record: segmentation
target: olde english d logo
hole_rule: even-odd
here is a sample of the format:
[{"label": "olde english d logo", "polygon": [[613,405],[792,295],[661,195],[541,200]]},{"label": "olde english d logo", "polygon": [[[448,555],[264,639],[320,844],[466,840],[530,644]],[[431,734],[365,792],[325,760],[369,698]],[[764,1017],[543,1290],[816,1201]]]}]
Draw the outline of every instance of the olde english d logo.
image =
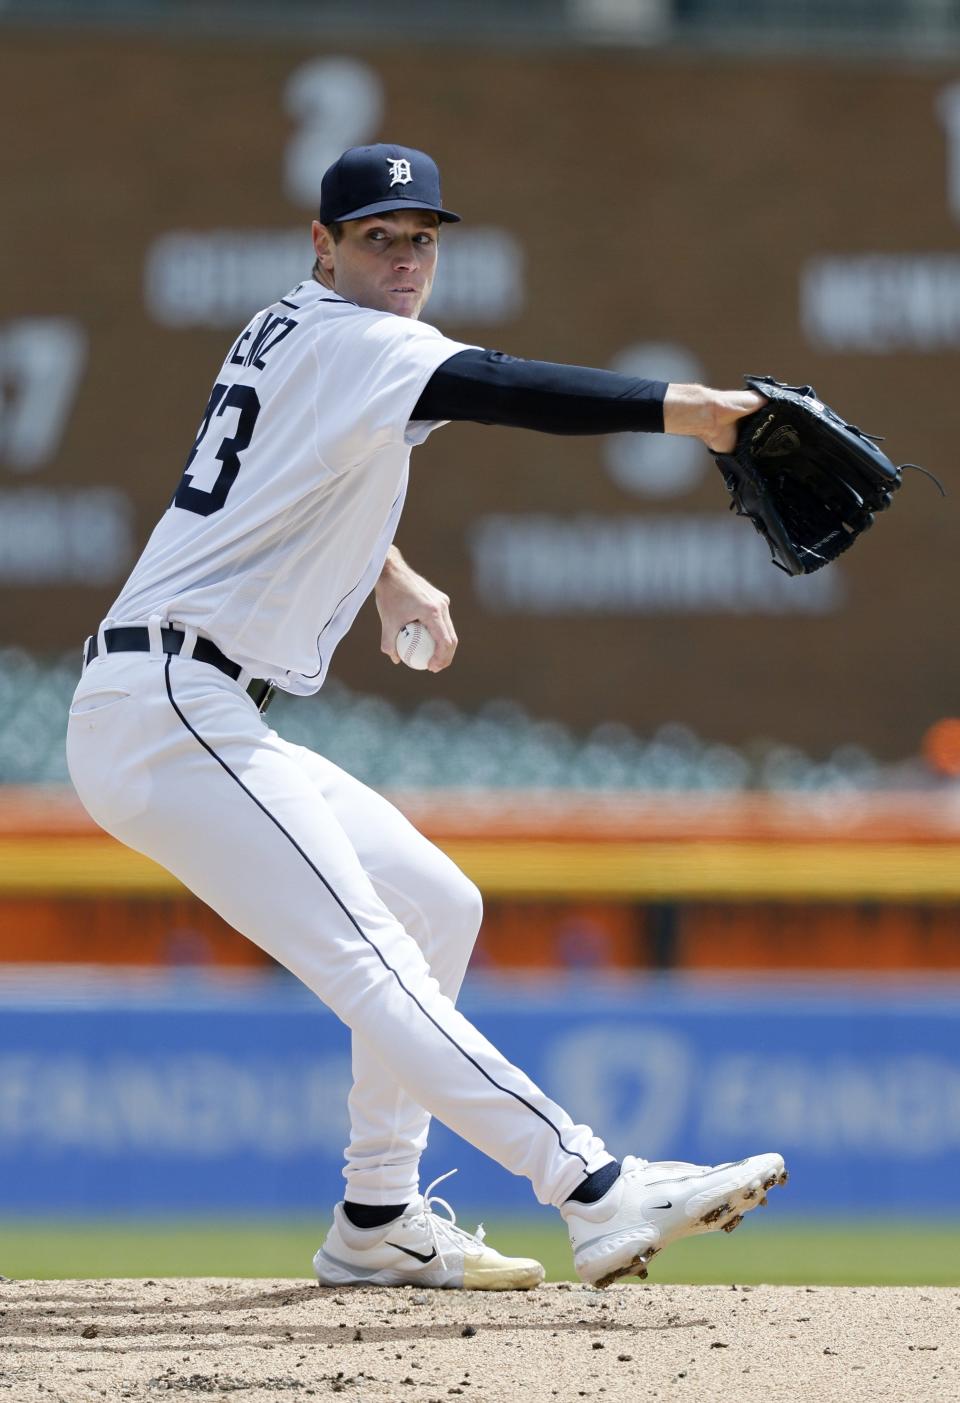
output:
[{"label": "olde english d logo", "polygon": [[402,158],[398,159],[388,158],[391,189],[395,185],[404,185],[411,182],[412,178],[410,160]]}]

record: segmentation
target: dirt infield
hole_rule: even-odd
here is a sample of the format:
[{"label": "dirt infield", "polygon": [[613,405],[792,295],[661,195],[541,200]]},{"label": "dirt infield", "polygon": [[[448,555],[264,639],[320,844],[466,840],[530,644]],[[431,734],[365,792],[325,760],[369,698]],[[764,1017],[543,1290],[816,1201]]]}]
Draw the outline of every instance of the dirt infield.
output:
[{"label": "dirt infield", "polygon": [[339,1291],[297,1281],[189,1280],[0,1282],[0,1401],[189,1398],[237,1395],[250,1402],[338,1395],[365,1403],[450,1403],[451,1396],[475,1403],[593,1399],[726,1400],[903,1400],[944,1403],[960,1396],[960,1289],[617,1285],[605,1292],[564,1283],[528,1293],[493,1294],[379,1289]]}]

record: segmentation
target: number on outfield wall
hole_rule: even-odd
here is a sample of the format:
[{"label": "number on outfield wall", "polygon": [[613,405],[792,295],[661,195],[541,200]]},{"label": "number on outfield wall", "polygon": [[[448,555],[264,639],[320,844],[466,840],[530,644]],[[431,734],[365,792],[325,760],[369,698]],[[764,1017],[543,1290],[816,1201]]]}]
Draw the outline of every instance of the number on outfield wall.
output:
[{"label": "number on outfield wall", "polygon": [[12,472],[25,473],[34,472],[57,455],[87,360],[86,334],[76,322],[63,318],[23,318],[0,325],[0,457]]},{"label": "number on outfield wall", "polygon": [[380,78],[368,64],[349,57],[316,58],[298,67],[288,79],[285,90],[285,102],[288,112],[298,121],[298,129],[286,145],[285,182],[287,194],[292,200],[315,210],[319,203],[321,180],[326,169],[349,147],[369,142],[377,134],[383,111],[383,93]]}]

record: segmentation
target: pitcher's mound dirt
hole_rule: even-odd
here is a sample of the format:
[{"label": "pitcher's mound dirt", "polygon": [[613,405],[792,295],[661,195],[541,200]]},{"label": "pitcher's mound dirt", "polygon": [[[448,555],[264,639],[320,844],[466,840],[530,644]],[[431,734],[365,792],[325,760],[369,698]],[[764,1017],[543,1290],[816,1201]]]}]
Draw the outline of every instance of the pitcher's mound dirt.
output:
[{"label": "pitcher's mound dirt", "polygon": [[770,1403],[774,1400],[901,1400],[943,1403],[960,1397],[960,1290],[937,1288],[716,1287],[617,1285],[604,1292],[575,1285],[549,1285],[529,1293],[490,1294],[393,1289],[337,1290],[297,1281],[183,1280],[0,1282],[0,1402],[187,1399],[235,1396],[244,1403],[343,1396],[343,1403],[449,1403],[458,1396],[465,1403],[552,1403],[556,1400],[721,1400],[725,1403]]}]

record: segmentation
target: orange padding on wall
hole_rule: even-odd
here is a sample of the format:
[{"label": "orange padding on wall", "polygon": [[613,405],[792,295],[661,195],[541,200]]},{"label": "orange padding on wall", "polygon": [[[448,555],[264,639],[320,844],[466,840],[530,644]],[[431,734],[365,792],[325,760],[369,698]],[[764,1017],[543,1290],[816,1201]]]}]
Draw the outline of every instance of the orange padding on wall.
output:
[{"label": "orange padding on wall", "polygon": [[3,897],[0,901],[0,963],[39,964],[119,964],[135,966],[208,965],[255,968],[270,966],[271,959],[191,894],[183,891],[176,895],[147,899],[117,895],[106,897]]},{"label": "orange padding on wall", "polygon": [[[393,797],[413,821],[463,865],[485,891],[486,915],[475,966],[629,969],[672,965],[693,970],[960,970],[960,799],[943,792],[811,799],[765,795],[733,796],[404,793]],[[162,871],[98,831],[68,790],[0,790],[0,962],[261,966],[269,960]]]}]

